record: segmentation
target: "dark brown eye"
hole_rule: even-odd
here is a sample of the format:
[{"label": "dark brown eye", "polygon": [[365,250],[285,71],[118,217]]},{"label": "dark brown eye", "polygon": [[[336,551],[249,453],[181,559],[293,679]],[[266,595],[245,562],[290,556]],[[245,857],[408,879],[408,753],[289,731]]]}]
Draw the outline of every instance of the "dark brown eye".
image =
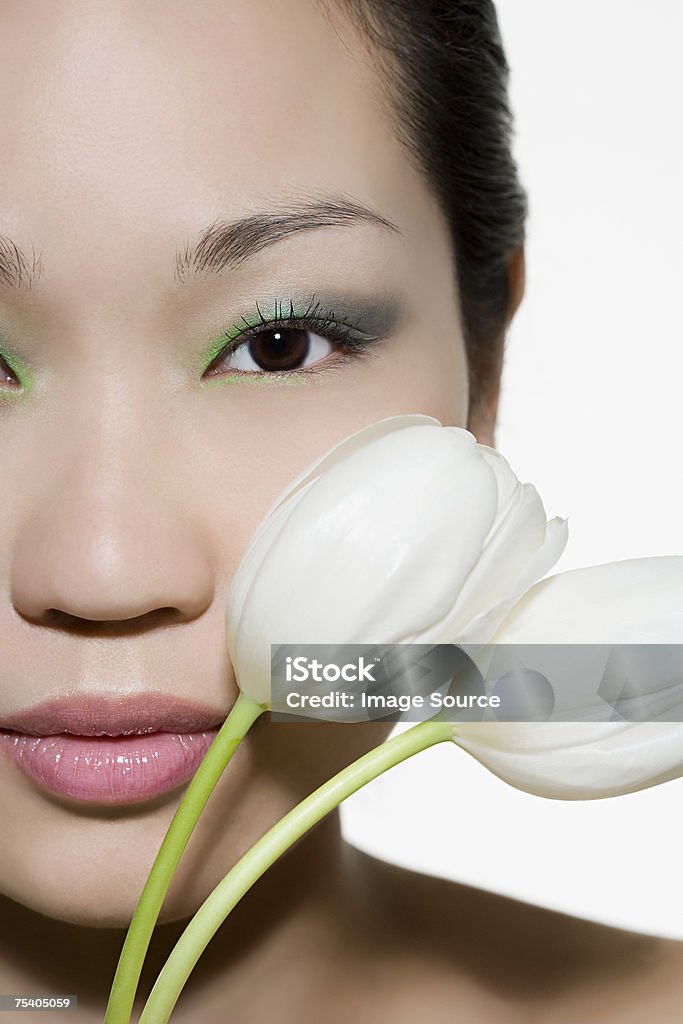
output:
[{"label": "dark brown eye", "polygon": [[300,369],[318,362],[334,350],[334,343],[304,328],[278,327],[264,330],[250,336],[219,358],[209,372],[219,372],[224,369],[246,372],[266,372],[289,371]]},{"label": "dark brown eye", "polygon": [[8,366],[4,359],[0,355],[0,386],[3,388],[20,388],[21,386],[14,373]]}]

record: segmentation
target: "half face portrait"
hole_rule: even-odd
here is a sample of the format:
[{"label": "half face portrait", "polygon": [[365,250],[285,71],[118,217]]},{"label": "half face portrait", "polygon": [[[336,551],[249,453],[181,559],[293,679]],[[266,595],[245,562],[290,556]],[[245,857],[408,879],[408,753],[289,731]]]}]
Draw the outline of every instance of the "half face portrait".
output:
[{"label": "half face portrait", "polygon": [[[465,330],[459,260],[483,257],[456,251],[453,237],[468,227],[452,217],[462,197],[449,191],[469,170],[433,157],[447,129],[447,97],[431,100],[426,54],[412,53],[421,74],[410,97],[401,86],[400,25],[380,27],[360,5],[292,1],[284,4],[63,3],[44,7],[8,2],[2,9],[0,265],[0,429],[3,440],[3,493],[0,514],[2,709],[6,723],[57,697],[75,705],[92,696],[121,704],[130,698],[187,703],[187,733],[221,723],[237,693],[224,639],[224,612],[232,575],[263,512],[292,477],[330,445],[375,419],[419,411],[492,439],[497,363],[506,316],[508,238],[489,259],[490,308],[485,318],[480,293],[469,295],[470,353]],[[0,848],[2,885],[8,897],[48,915],[85,924],[124,925],[181,793],[169,780],[123,793],[125,804],[107,803],[107,787],[122,786],[115,769],[101,767],[100,799],[83,800],[60,772],[35,764],[27,775],[10,755],[2,757],[0,779],[7,823]],[[164,914],[188,914],[229,863],[302,794],[378,738],[380,728],[279,729],[261,721],[221,783]]]}]

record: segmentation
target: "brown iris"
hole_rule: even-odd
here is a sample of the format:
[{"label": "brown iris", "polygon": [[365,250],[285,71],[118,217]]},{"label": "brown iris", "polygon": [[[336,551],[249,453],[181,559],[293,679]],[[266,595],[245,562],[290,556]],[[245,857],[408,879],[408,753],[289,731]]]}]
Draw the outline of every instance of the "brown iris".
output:
[{"label": "brown iris", "polygon": [[283,329],[279,328],[260,332],[247,342],[249,354],[254,361],[264,370],[270,370],[295,369],[304,361],[309,352],[310,346],[310,332],[304,329]]}]

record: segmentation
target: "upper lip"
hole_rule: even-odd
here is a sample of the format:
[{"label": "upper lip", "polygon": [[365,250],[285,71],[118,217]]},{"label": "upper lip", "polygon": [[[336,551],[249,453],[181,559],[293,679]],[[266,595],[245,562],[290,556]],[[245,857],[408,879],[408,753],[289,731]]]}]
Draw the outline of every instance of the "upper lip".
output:
[{"label": "upper lip", "polygon": [[82,693],[48,699],[30,708],[0,718],[0,728],[38,736],[45,736],[69,733],[84,736],[114,736],[160,732],[187,733],[206,730],[221,725],[227,714],[209,705],[156,692],[104,695]]}]

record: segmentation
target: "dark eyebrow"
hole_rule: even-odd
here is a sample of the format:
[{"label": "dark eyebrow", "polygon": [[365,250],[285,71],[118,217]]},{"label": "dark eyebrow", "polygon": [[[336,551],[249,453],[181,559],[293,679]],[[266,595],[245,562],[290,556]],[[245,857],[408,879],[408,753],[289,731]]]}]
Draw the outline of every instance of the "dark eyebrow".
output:
[{"label": "dark eyebrow", "polygon": [[[330,196],[320,199],[302,199],[278,210],[255,213],[231,222],[217,220],[203,231],[194,245],[187,243],[183,251],[176,252],[176,280],[184,281],[190,276],[205,273],[217,273],[240,264],[270,246],[298,232],[319,228],[345,226],[363,222],[371,223],[398,234],[403,234],[396,225],[376,211],[347,197]],[[0,235],[0,287],[30,289],[43,274],[41,256],[32,245],[30,257],[10,238]]]},{"label": "dark eyebrow", "polygon": [[16,243],[6,236],[0,235],[0,287],[4,287],[20,289],[25,288],[30,289],[42,274],[43,270],[40,254],[36,254],[34,247],[29,258]]},{"label": "dark eyebrow", "polygon": [[187,244],[183,252],[177,252],[175,277],[182,282],[190,275],[206,273],[218,273],[225,269],[235,267],[266,248],[295,233],[318,228],[354,225],[359,222],[371,223],[402,235],[396,225],[375,211],[349,198],[331,196],[320,199],[301,200],[281,209],[255,213],[235,221],[216,221],[205,230],[194,245]]}]

